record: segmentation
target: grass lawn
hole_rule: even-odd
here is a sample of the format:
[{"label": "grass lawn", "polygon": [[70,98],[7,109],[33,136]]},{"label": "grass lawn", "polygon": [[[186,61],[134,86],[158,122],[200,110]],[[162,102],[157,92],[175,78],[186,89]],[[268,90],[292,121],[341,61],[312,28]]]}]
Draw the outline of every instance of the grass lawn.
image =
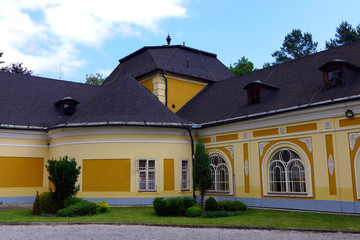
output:
[{"label": "grass lawn", "polygon": [[266,227],[289,228],[329,229],[332,230],[343,230],[360,231],[360,216],[352,215],[344,215],[304,212],[293,212],[272,210],[254,209],[248,209],[243,215],[224,218],[197,218],[175,217],[157,217],[152,207],[112,207],[109,212],[90,216],[80,217],[71,217],[67,218],[42,216],[33,216],[30,209],[12,210],[0,210],[0,223],[29,222],[58,222],[109,223],[144,223],[165,224],[188,225],[208,225],[231,226]]}]

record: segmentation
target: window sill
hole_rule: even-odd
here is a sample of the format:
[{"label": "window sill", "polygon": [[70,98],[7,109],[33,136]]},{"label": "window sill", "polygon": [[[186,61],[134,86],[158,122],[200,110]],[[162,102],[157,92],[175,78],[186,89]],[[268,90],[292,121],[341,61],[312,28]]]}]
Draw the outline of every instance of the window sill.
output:
[{"label": "window sill", "polygon": [[266,194],[264,194],[264,196],[275,197],[273,196],[278,197],[298,197],[302,198],[313,197],[307,193],[295,193],[279,192],[270,192]]}]

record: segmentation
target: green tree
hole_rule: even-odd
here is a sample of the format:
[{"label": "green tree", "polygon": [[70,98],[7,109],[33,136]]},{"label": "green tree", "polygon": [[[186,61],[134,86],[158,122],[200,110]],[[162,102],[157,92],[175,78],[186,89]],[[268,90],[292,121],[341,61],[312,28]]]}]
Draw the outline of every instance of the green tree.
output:
[{"label": "green tree", "polygon": [[[2,57],[3,53],[4,52],[0,52],[0,59]],[[4,63],[4,61],[0,61],[0,64]]]},{"label": "green tree", "polygon": [[6,67],[2,67],[0,70],[4,72],[14,73],[26,75],[32,75],[33,71],[32,70],[28,70],[27,68],[22,66],[23,63],[16,62],[18,63],[11,63],[7,66]]},{"label": "green tree", "polygon": [[276,58],[276,63],[281,63],[290,60],[295,59],[315,53],[317,51],[316,49],[318,44],[317,42],[313,42],[312,38],[312,34],[305,32],[304,35],[300,29],[293,29],[292,32],[286,35],[282,46],[279,51],[275,51],[271,56]]},{"label": "green tree", "polygon": [[53,182],[55,189],[54,193],[57,204],[58,209],[64,208],[64,200],[69,197],[77,195],[75,194],[80,190],[80,186],[75,186],[80,172],[81,167],[77,165],[76,160],[67,156],[63,157],[58,160],[54,159],[49,159],[46,168],[49,174],[49,180]]},{"label": "green tree", "polygon": [[271,66],[274,65],[269,62],[265,62],[263,65],[263,68],[266,68]]},{"label": "green tree", "polygon": [[335,39],[330,39],[330,42],[326,41],[325,43],[326,49],[339,46],[350,43],[354,41],[356,41],[360,39],[360,23],[356,28],[356,29],[352,27],[352,25],[345,21],[344,21],[336,28]]},{"label": "green tree", "polygon": [[105,79],[102,74],[98,73],[96,73],[94,74],[86,75],[86,82],[85,82],[86,84],[97,85],[101,85],[105,80]]},{"label": "green tree", "polygon": [[210,158],[206,150],[202,139],[201,136],[196,144],[196,147],[194,159],[193,174],[193,179],[195,190],[199,190],[201,197],[201,208],[203,209],[204,196],[207,190],[209,190],[213,185],[213,183],[211,175],[210,162]]},{"label": "green tree", "polygon": [[243,56],[242,58],[237,61],[239,62],[234,63],[234,65],[233,67],[230,63],[229,69],[237,76],[245,74],[253,71],[256,70],[253,63]]}]

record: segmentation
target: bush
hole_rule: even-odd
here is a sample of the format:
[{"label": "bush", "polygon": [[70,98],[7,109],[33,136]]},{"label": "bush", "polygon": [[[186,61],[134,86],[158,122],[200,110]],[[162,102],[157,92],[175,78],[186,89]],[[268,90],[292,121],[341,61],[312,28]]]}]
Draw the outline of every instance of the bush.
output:
[{"label": "bush", "polygon": [[96,203],[96,211],[100,213],[103,213],[109,210],[109,206],[107,202],[107,201],[104,200],[104,201]]},{"label": "bush", "polygon": [[193,206],[195,207],[191,207],[186,210],[186,217],[199,217],[203,215],[204,213],[202,209],[198,207],[197,207]]},{"label": "bush", "polygon": [[164,216],[168,215],[166,213],[166,201],[162,198],[155,198],[153,201],[153,206],[155,211],[158,216]]},{"label": "bush", "polygon": [[153,206],[155,211],[158,216],[185,216],[186,210],[194,205],[194,201],[193,199],[188,197],[184,198],[177,197],[179,198],[170,198],[165,200],[162,198],[155,198],[153,202]]},{"label": "bush", "polygon": [[82,216],[96,214],[96,203],[90,202],[85,200],[81,200],[83,201],[73,205],[71,205],[68,207],[57,211],[57,215],[61,217],[67,217]]},{"label": "bush", "polygon": [[212,197],[208,198],[205,202],[205,210],[208,211],[218,211],[219,209],[218,203],[214,197]]},{"label": "bush", "polygon": [[186,210],[183,203],[183,199],[181,198],[170,198],[166,200],[166,211],[168,216],[184,216]]},{"label": "bush", "polygon": [[227,200],[225,201],[219,201],[219,210],[224,211],[246,211],[247,209],[247,205],[240,201],[231,201]]},{"label": "bush", "polygon": [[187,209],[193,206],[194,206],[195,202],[195,200],[193,198],[189,197],[185,197],[181,199],[183,199],[183,204],[185,209]]},{"label": "bush", "polygon": [[33,204],[32,214],[35,215],[40,215],[41,211],[40,210],[40,203],[39,196],[39,192],[37,191],[35,200]]},{"label": "bush", "polygon": [[79,176],[81,167],[77,167],[77,163],[75,159],[66,156],[58,160],[54,159],[49,159],[46,168],[49,174],[49,180],[54,183],[55,188],[55,192],[54,190],[56,200],[59,208],[60,209],[64,207],[64,200],[69,197],[73,196],[79,191],[80,187],[75,185]]},{"label": "bush", "polygon": [[57,204],[55,198],[55,196],[53,192],[44,192],[39,195],[40,213],[54,214],[57,212],[58,208],[57,209]]},{"label": "bush", "polygon": [[84,200],[80,198],[73,197],[69,197],[65,199],[64,204],[64,208],[66,208],[72,205],[74,205],[78,203],[86,201],[87,200]]}]

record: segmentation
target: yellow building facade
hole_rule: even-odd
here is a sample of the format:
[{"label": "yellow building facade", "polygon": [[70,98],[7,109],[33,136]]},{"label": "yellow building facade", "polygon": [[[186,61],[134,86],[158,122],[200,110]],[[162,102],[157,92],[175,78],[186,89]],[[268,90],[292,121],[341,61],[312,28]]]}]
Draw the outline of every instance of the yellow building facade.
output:
[{"label": "yellow building facade", "polygon": [[[67,156],[75,158],[82,171],[77,182],[80,186],[79,197],[93,201],[107,201],[111,204],[151,204],[155,197],[193,197],[192,179],[193,147],[196,139],[201,136],[209,154],[213,183],[212,189],[208,190],[206,196],[213,196],[218,200],[240,200],[251,206],[260,207],[355,213],[360,213],[360,98],[360,68],[356,64],[360,63],[360,56],[348,53],[360,50],[360,43],[356,43],[236,77],[216,59],[216,55],[182,46],[145,47],[120,60],[120,64],[100,87],[39,78],[0,74],[5,83],[22,82],[24,92],[9,94],[24,96],[24,101],[8,109],[9,118],[0,119],[0,200],[5,203],[32,202],[37,192],[49,191],[48,174],[45,167],[48,159]],[[32,82],[45,85],[45,90],[32,98],[31,91]],[[49,91],[56,92],[56,96],[49,100]],[[5,87],[0,80],[0,91]]]}]

